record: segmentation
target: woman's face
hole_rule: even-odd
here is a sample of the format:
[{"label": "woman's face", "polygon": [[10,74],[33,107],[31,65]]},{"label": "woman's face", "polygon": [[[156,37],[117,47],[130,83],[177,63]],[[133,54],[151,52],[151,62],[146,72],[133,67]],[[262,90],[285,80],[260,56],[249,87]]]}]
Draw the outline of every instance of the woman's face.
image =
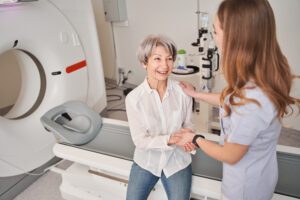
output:
[{"label": "woman's face", "polygon": [[222,52],[223,35],[223,29],[222,31],[221,26],[218,16],[216,16],[214,20],[213,28],[214,30],[214,39],[217,46],[220,51],[218,52]]},{"label": "woman's face", "polygon": [[152,80],[163,81],[167,80],[168,77],[172,70],[174,62],[172,56],[165,48],[161,46],[157,46],[154,50],[152,54],[148,59],[148,63],[144,65],[147,71],[147,75],[148,79]]}]

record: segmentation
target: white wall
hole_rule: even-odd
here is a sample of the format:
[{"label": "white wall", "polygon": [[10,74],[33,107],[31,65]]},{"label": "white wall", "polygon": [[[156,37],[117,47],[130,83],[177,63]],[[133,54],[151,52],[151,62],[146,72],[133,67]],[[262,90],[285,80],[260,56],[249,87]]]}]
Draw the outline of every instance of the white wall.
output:
[{"label": "white wall", "polygon": [[115,64],[113,42],[111,23],[105,21],[104,17],[103,4],[103,0],[92,0],[93,7],[96,20],[96,24],[98,32],[98,34],[100,42],[100,49],[102,57],[102,60],[104,68],[104,74],[106,78],[115,79],[114,75],[115,67],[116,69]]},{"label": "white wall", "polygon": [[[281,46],[283,52],[286,56],[292,69],[294,74],[300,75],[300,38],[299,40],[300,32],[300,11],[299,13],[300,7],[300,0],[288,0],[283,3],[283,1],[277,0],[270,0],[271,4],[273,7],[276,19],[277,25],[277,29],[278,39]],[[293,115],[284,119],[283,121],[287,127],[291,127],[300,130],[300,116],[298,116],[294,113]],[[294,86],[292,90],[292,95],[300,98],[300,79],[294,80]],[[295,107],[293,107],[296,111]]]},{"label": "white wall", "polygon": [[[191,43],[196,41],[197,37],[197,16],[195,12],[197,9],[197,0],[163,0],[165,1],[153,0],[149,1],[143,0],[126,0],[129,26],[120,26],[115,24],[113,28],[116,43],[117,59],[117,66],[122,67],[126,70],[130,70],[134,72],[129,78],[128,83],[139,84],[144,79],[145,71],[136,60],[136,51],[141,40],[148,34],[156,34],[160,33],[165,34],[172,38],[176,43],[179,48],[184,48],[190,53],[197,53],[197,48],[190,46]],[[104,22],[104,15],[96,12],[98,24],[98,28],[100,39],[102,55],[107,58],[103,58],[105,67],[105,74],[107,78],[114,77],[112,74],[115,70],[111,67],[114,62],[114,57],[112,37],[106,35],[111,33],[111,29],[109,26],[109,22]],[[103,7],[102,1],[97,1],[98,10]],[[103,28],[100,24],[104,24]]]},{"label": "white wall", "polygon": [[[149,1],[145,0],[126,0],[129,25],[127,27],[114,25],[114,35],[116,43],[117,59],[117,67],[121,67],[134,72],[129,78],[128,83],[137,84],[141,83],[144,78],[145,74],[144,70],[137,61],[135,54],[139,43],[145,36],[151,33],[162,33],[171,37],[176,43],[178,47],[186,49],[188,53],[197,53],[197,49],[189,44],[196,41],[197,33],[197,16],[195,12],[197,9],[197,0],[153,0]],[[300,58],[299,54],[300,50],[300,40],[298,36],[300,35],[300,0],[269,0],[272,6],[276,17],[278,39],[284,53],[287,57],[294,73],[300,75]],[[112,38],[110,24],[104,21],[102,0],[94,0],[97,5],[96,15],[98,23],[98,28],[104,65],[105,76],[108,78],[116,77],[116,71],[114,61],[114,54],[112,42]],[[221,0],[200,0],[200,10],[205,11],[210,13],[211,18],[213,17],[218,5]],[[300,130],[300,117],[290,117],[284,120],[287,125],[293,128]],[[292,94],[300,99],[300,79],[295,84]],[[215,90],[220,90],[224,84],[221,76],[216,76]],[[255,29],[252,33],[255,34]]]}]

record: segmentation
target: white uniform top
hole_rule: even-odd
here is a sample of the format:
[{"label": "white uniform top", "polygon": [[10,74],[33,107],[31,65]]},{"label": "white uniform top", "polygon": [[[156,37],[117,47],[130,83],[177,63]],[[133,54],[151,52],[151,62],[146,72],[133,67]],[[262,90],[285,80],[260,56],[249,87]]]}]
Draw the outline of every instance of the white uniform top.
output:
[{"label": "white uniform top", "polygon": [[[273,104],[260,88],[256,87],[253,89],[245,89],[245,96],[256,100],[260,103],[260,107],[256,104],[252,103],[248,103],[243,106],[237,106],[233,108],[230,116],[223,117],[221,121],[221,126],[223,125],[221,132],[222,141],[226,140],[231,143],[235,143],[245,145],[249,145],[249,150],[239,162],[233,165],[223,163],[223,169],[222,192],[224,199],[235,200],[269,200],[272,198],[278,178],[278,170],[276,150],[277,141],[281,130],[281,124],[277,116],[277,112]],[[220,117],[223,116],[224,110],[220,108]]]},{"label": "white uniform top", "polygon": [[158,92],[150,87],[146,78],[144,82],[128,94],[126,98],[126,110],[132,139],[136,147],[134,154],[134,161],[141,167],[147,170],[156,176],[160,177],[163,169],[164,174],[168,177],[186,167],[191,163],[191,155],[185,152],[180,148],[174,145],[170,146],[167,144],[171,134],[183,127],[186,128],[192,128],[191,118],[192,112],[192,98],[186,95],[180,87],[178,82],[168,79],[166,92],[161,102]]}]

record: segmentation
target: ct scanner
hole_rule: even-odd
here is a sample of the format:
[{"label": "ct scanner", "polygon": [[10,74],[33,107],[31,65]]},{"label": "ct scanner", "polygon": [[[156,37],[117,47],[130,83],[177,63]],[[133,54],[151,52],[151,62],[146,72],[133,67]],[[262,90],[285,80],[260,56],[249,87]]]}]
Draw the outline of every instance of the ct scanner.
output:
[{"label": "ct scanner", "polygon": [[[18,98],[8,113],[0,117],[0,177],[7,178],[29,172],[42,165],[54,157],[52,150],[55,140],[54,136],[46,132],[40,122],[40,118],[47,110],[68,100],[82,100],[99,112],[106,108],[106,96],[103,70],[92,4],[90,0],[39,0],[13,3],[6,1],[0,1],[0,55],[11,54],[19,65],[21,76],[21,87]],[[0,190],[4,185],[0,178]],[[1,63],[0,70],[5,64]],[[0,94],[0,99],[5,97]],[[4,84],[0,79],[0,84]]]},{"label": "ct scanner", "polygon": [[[106,99],[102,66],[92,7],[90,0],[40,0],[30,2],[5,5],[0,5],[0,55],[8,51],[13,51],[15,59],[22,64],[21,68],[22,86],[18,98],[10,111],[0,118],[0,179],[14,176],[31,171],[45,163],[55,155],[61,158],[74,162],[66,171],[54,166],[52,170],[62,175],[62,183],[60,187],[63,198],[72,200],[85,199],[92,200],[109,199],[125,199],[128,177],[132,161],[134,147],[131,139],[127,122],[104,118],[100,118],[98,114],[106,105]],[[221,164],[209,158],[199,150],[193,159],[193,175],[192,198],[197,199],[214,200],[221,198],[220,188]],[[298,148],[287,147],[278,145],[279,180],[273,200],[291,200],[300,197],[299,187],[300,183],[300,153]],[[60,111],[80,114],[82,111],[89,119],[96,119],[92,122],[86,119],[79,120],[71,126],[61,126],[57,127],[50,121],[55,121],[63,124],[65,119],[57,117],[51,117],[53,109]],[[166,199],[162,186],[158,183],[148,199]],[[89,130],[93,123],[98,124],[94,132],[81,140],[78,136],[74,141],[70,136],[75,131],[77,135]],[[63,103],[75,100],[81,104],[69,107]],[[210,134],[205,134],[208,139],[218,142],[218,137]],[[49,131],[53,132],[59,136],[57,141]],[[39,119],[46,113],[47,118],[42,118],[43,126]]]}]

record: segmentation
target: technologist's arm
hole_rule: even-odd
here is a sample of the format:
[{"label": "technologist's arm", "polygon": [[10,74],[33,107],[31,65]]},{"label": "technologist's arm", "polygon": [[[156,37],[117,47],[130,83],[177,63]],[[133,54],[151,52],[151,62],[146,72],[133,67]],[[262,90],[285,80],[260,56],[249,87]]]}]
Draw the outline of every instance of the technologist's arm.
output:
[{"label": "technologist's arm", "polygon": [[175,147],[169,145],[176,143],[178,137],[170,136],[171,135],[166,135],[160,134],[162,135],[153,136],[153,134],[148,133],[144,122],[140,112],[136,110],[135,106],[132,105],[130,100],[129,100],[127,96],[126,101],[126,109],[128,121],[132,139],[135,146],[141,149],[152,149],[163,150],[161,149],[168,150],[172,149]]},{"label": "technologist's arm", "polygon": [[218,93],[212,93],[196,92],[194,86],[188,83],[182,82],[181,81],[180,85],[183,91],[188,95],[198,100],[203,101],[215,106],[219,106],[220,104],[220,94]]},{"label": "technologist's arm", "polygon": [[[225,142],[224,145],[221,145],[211,141],[203,139],[204,138],[198,138],[196,141],[199,146],[206,154],[215,159],[229,164],[234,164],[241,160],[248,150],[249,145],[241,145],[241,144]],[[188,132],[181,133],[182,137],[181,136],[181,141],[176,144],[182,146],[187,150],[185,151],[190,151],[193,146],[191,142],[195,134],[195,133],[186,131]]]},{"label": "technologist's arm", "polygon": [[198,138],[197,143],[199,146],[206,154],[215,159],[229,164],[234,164],[241,160],[248,150],[249,145],[241,145],[241,144],[225,142],[223,146],[214,142],[206,140],[202,140]]}]

